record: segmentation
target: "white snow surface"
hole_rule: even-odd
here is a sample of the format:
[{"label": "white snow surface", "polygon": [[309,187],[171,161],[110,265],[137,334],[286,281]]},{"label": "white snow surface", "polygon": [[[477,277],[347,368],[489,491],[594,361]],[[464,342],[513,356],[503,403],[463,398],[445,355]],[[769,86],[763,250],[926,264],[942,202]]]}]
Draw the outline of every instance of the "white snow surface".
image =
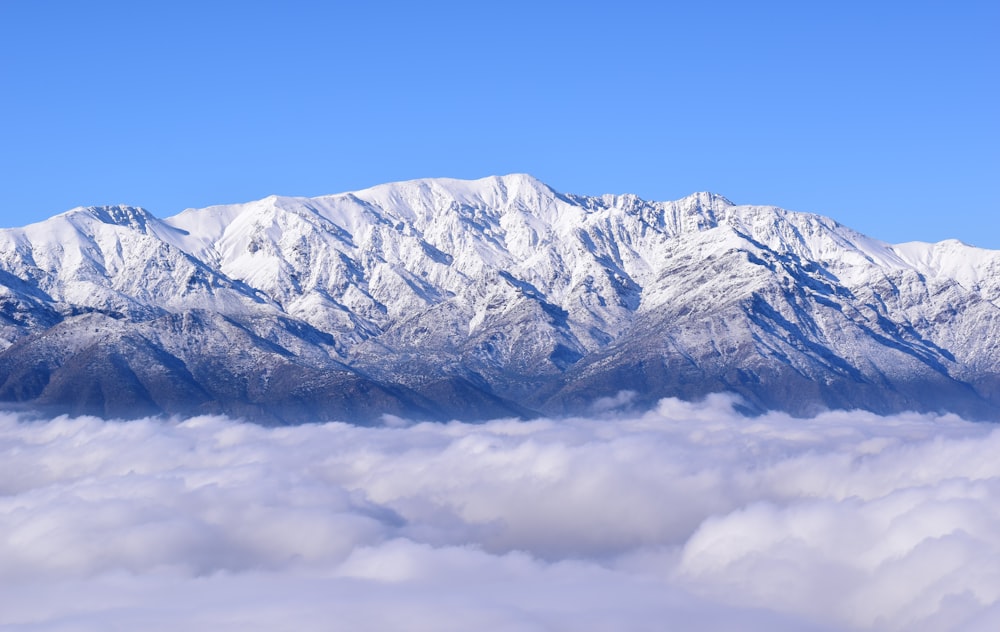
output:
[{"label": "white snow surface", "polygon": [[[334,335],[343,354],[391,330],[412,339],[418,330],[439,338],[485,336],[502,321],[538,319],[562,309],[567,321],[554,335],[534,328],[535,344],[560,344],[584,355],[620,338],[642,315],[684,305],[695,309],[741,299],[765,288],[802,283],[802,276],[846,290],[854,301],[841,309],[856,321],[870,324],[885,316],[947,346],[963,339],[976,339],[957,353],[961,361],[997,355],[976,327],[1000,321],[1000,252],[973,248],[954,241],[892,245],[860,234],[825,217],[766,206],[736,205],[719,195],[701,192],[673,202],[647,202],[633,195],[578,196],[561,194],[529,175],[516,174],[477,180],[429,179],[387,184],[360,191],[310,198],[272,196],[249,203],[190,209],[164,220],[132,207],[79,208],[25,228],[0,230],[0,268],[35,284],[58,305],[84,306],[133,316],[202,308],[225,314],[287,314]],[[958,311],[961,322],[942,334],[932,323]],[[716,262],[712,282],[698,281],[708,263]]]}]

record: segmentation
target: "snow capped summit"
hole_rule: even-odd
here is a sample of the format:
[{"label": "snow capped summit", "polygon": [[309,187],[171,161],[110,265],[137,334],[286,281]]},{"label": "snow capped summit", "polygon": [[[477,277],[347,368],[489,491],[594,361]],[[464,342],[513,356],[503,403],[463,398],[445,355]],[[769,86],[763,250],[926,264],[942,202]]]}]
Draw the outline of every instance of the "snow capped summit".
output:
[{"label": "snow capped summit", "polygon": [[[673,202],[650,202],[631,194],[591,197],[560,193],[529,175],[517,174],[472,180],[422,179],[314,198],[271,196],[254,202],[192,209],[161,221],[139,207],[81,207],[27,228],[0,230],[0,305],[3,309],[0,397],[66,404],[52,381],[75,382],[74,361],[86,352],[59,341],[84,329],[105,333],[95,357],[121,357],[124,344],[162,375],[175,375],[198,405],[288,421],[303,415],[336,416],[364,401],[331,395],[357,388],[381,393],[366,410],[421,409],[429,416],[569,411],[622,389],[635,390],[648,401],[664,395],[699,396],[718,389],[741,393],[751,407],[806,411],[819,406],[859,406],[879,410],[948,408],[982,416],[1000,400],[1000,254],[955,243],[889,245],[823,217],[765,206],[737,205],[717,194],[701,192]],[[133,395],[153,410],[178,410],[176,389],[122,360],[136,383]],[[95,326],[93,313],[108,315],[115,321]],[[219,344],[192,345],[192,336]],[[116,397],[107,392],[96,399],[106,404]],[[36,387],[25,389],[25,370]]]},{"label": "snow capped summit", "polygon": [[91,214],[99,220],[105,223],[110,224],[130,227],[145,234],[148,222],[156,220],[149,212],[142,208],[125,206],[103,206],[101,207],[88,207],[83,211]]},{"label": "snow capped summit", "polygon": [[936,243],[912,242],[892,246],[892,250],[908,265],[931,277],[951,279],[1000,307],[1000,252],[973,247],[953,239]]}]

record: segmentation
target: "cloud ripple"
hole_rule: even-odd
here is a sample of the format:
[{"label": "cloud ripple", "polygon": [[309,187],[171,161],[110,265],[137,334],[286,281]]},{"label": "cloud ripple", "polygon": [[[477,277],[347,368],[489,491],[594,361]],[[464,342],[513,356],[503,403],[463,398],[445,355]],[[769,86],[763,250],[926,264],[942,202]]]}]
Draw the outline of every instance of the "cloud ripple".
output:
[{"label": "cloud ripple", "polygon": [[786,630],[996,630],[1000,622],[1000,429],[947,416],[830,412],[805,420],[776,413],[749,419],[734,412],[732,397],[717,395],[695,404],[668,399],[644,414],[602,410],[592,418],[415,425],[396,419],[379,429],[333,424],[270,429],[215,417],[115,422],[89,418],[30,420],[19,414],[0,414],[0,627],[11,630],[277,630]]}]

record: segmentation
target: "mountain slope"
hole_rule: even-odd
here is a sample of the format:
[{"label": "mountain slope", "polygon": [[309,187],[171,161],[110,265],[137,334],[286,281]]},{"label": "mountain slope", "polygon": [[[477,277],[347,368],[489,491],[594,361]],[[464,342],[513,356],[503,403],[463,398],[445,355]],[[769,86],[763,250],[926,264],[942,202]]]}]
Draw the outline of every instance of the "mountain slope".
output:
[{"label": "mountain slope", "polygon": [[802,414],[820,407],[861,407],[883,412],[907,409],[951,410],[979,418],[994,418],[1000,393],[1000,254],[955,243],[886,245],[823,217],[768,207],[735,205],[720,196],[701,192],[675,202],[648,202],[631,195],[590,197],[561,194],[527,175],[513,175],[472,181],[441,179],[393,183],[357,192],[313,198],[271,197],[245,204],[193,209],[163,220],[130,206],[77,209],[24,229],[0,230],[0,398],[99,413],[223,411],[273,423],[339,418],[374,420],[382,413],[461,418],[577,411],[623,390],[635,390],[640,403],[666,396],[698,397],[718,389],[739,392],[751,409],[779,408]]}]

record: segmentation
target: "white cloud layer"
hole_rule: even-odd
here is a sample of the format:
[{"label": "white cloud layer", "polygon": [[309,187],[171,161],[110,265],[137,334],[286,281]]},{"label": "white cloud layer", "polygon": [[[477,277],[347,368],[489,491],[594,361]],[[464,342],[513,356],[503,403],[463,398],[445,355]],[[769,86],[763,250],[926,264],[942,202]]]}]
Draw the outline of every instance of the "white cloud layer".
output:
[{"label": "white cloud layer", "polygon": [[596,418],[475,424],[390,424],[380,429],[331,424],[269,429],[208,416],[176,423],[148,420],[119,423],[90,418],[29,421],[17,414],[0,414],[0,625],[5,630],[58,631],[125,630],[488,630],[492,631],[733,630],[997,630],[1000,620],[1000,429],[951,417],[837,412],[802,420],[775,413],[752,419],[735,414],[731,397],[714,396],[699,404],[667,400],[648,413],[614,413],[614,401]]}]

